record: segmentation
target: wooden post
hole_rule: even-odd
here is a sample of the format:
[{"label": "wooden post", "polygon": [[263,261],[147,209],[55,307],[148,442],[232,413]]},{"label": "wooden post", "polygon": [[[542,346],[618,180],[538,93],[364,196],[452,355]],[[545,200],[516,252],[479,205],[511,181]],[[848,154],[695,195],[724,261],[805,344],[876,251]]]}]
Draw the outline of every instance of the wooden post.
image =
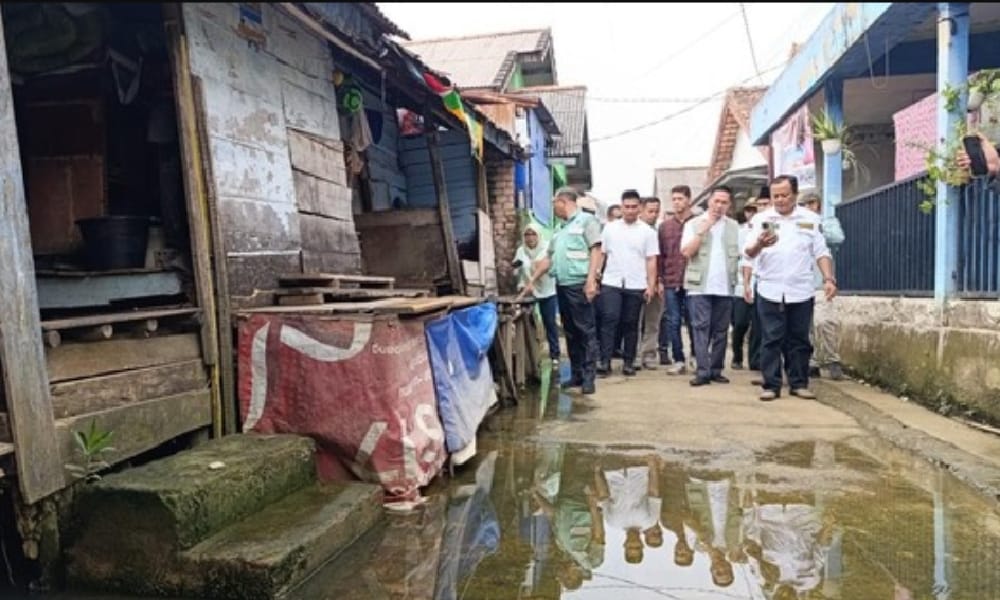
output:
[{"label": "wooden post", "polygon": [[20,490],[26,502],[31,504],[63,488],[65,484],[64,467],[57,439],[42,337],[34,266],[10,78],[3,25],[0,21],[0,258],[0,331],[2,338],[0,349],[7,407],[10,414]]},{"label": "wooden post", "polygon": [[227,257],[219,215],[217,198],[211,161],[208,146],[209,135],[202,84],[200,77],[193,77],[193,87],[200,147],[207,192],[212,241],[218,320],[219,366],[221,377],[221,389],[223,420],[223,429],[225,434],[237,433],[239,426],[239,420],[236,401],[233,332],[232,320],[229,299]]},{"label": "wooden post", "polygon": [[438,146],[438,135],[435,122],[432,115],[426,114],[425,121],[427,128],[427,143],[430,160],[430,164],[446,248],[446,255],[450,280],[453,289],[457,294],[466,295],[465,286],[454,235],[443,165]]},{"label": "wooden post", "polygon": [[206,198],[205,185],[198,134],[196,110],[191,78],[187,41],[182,31],[182,10],[179,4],[166,3],[163,8],[171,63],[184,177],[186,205],[190,231],[192,260],[199,305],[203,312],[201,339],[203,362],[211,368],[213,416],[213,434],[217,437],[222,434],[223,417],[217,364],[218,342],[215,296],[210,258],[212,251],[209,210]]}]

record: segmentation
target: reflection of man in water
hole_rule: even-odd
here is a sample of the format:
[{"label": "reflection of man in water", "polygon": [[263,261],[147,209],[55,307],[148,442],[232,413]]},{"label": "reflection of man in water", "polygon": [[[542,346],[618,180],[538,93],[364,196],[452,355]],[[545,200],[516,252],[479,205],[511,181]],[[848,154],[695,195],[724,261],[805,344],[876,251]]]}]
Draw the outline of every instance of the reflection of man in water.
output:
[{"label": "reflection of man in water", "polygon": [[711,563],[710,569],[713,582],[720,587],[729,587],[734,581],[733,567],[726,554],[735,548],[739,534],[740,514],[737,499],[737,494],[731,475],[705,472],[698,477],[689,477],[685,485],[685,491],[692,516],[691,527],[695,530],[697,537],[696,549],[707,553]]},{"label": "reflection of man in water", "polygon": [[644,543],[652,548],[662,546],[662,533],[659,526],[659,515],[661,511],[661,501],[659,495],[659,479],[657,458],[649,457],[646,466],[633,466],[603,472],[599,466],[594,466],[595,479],[598,495],[608,526],[622,529],[626,532],[625,553],[626,563],[635,564],[642,562]]},{"label": "reflection of man in water", "polygon": [[[765,591],[773,592],[772,598],[776,600],[792,600],[820,586],[832,545],[835,549],[834,555],[839,556],[839,536],[835,536],[835,522],[831,519],[822,519],[822,509],[808,499],[811,493],[783,493],[762,491],[755,495],[753,506],[744,512],[743,524],[746,540],[744,547],[747,555],[752,558]],[[795,466],[820,468],[833,466],[833,450],[829,445],[818,444],[814,451],[808,447]],[[828,572],[828,578],[839,579],[839,564],[835,572]],[[827,593],[837,595],[836,586],[828,586]],[[785,448],[792,449],[794,444]]]},{"label": "reflection of man in water", "polygon": [[[555,576],[566,590],[578,589],[584,581],[590,579],[593,571],[603,563],[605,542],[604,523],[596,491],[581,478],[561,477],[561,473],[574,474],[586,467],[577,464],[581,458],[568,454],[560,454],[561,467],[559,471],[541,479],[534,489],[532,495],[536,504],[549,520],[557,551],[554,557]],[[551,479],[553,475],[559,479],[555,482]]]},{"label": "reflection of man in water", "polygon": [[694,561],[694,551],[689,545],[684,527],[685,523],[693,521],[688,504],[686,491],[687,475],[679,466],[671,464],[664,464],[662,502],[660,520],[663,527],[672,532],[676,537],[673,555],[675,564],[684,568],[692,565]]}]

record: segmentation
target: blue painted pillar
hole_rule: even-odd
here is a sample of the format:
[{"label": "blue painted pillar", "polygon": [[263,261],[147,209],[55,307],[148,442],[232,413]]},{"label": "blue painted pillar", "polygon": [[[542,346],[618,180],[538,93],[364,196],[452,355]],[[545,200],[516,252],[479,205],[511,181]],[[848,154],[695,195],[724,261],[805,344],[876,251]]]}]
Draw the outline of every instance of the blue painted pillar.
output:
[{"label": "blue painted pillar", "polygon": [[[843,170],[842,165],[843,151],[838,149],[837,153],[823,154],[823,168],[822,211],[824,217],[834,216],[836,207],[842,199]],[[825,110],[833,122],[839,126],[843,125],[844,120],[843,109],[843,81],[838,78],[829,78],[824,85]]]},{"label": "blue painted pillar", "polygon": [[[968,74],[969,38],[969,3],[943,3],[938,3],[938,19],[937,124],[938,145],[943,146],[954,131],[960,119],[966,118],[967,94],[963,91],[956,108],[951,113],[947,110],[945,97],[941,92],[947,87],[964,90]],[[958,222],[958,189],[938,181],[935,208],[935,261],[934,296],[937,303],[942,304],[956,293],[959,239]]]}]

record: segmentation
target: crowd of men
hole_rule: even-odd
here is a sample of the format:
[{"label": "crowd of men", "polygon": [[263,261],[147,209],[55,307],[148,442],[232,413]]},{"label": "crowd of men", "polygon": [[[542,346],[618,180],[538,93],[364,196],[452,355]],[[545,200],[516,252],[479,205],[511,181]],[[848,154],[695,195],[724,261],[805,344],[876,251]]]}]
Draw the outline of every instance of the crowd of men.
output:
[{"label": "crowd of men", "polygon": [[[834,379],[842,377],[837,347],[837,321],[824,306],[838,293],[829,244],[844,241],[835,218],[822,220],[819,197],[813,193],[799,198],[798,182],[794,176],[780,175],[744,204],[740,221],[729,216],[734,199],[732,190],[724,185],[711,189],[706,208],[695,216],[689,186],[680,185],[671,189],[671,208],[660,222],[660,199],[641,197],[634,189],[623,192],[620,206],[610,207],[604,227],[593,213],[579,207],[577,191],[565,187],[555,193],[554,210],[561,223],[549,244],[540,241],[537,228],[528,227],[515,264],[520,268],[522,295],[533,294],[539,301],[549,342],[550,358],[559,362],[557,310],[562,323],[572,372],[566,387],[580,387],[585,395],[596,391],[595,378],[611,375],[613,357],[622,357],[622,375],[633,376],[639,368],[654,369],[666,365],[668,375],[682,375],[693,369],[692,387],[730,383],[723,373],[732,328],[732,369],[759,370],[760,400],[775,400],[787,384],[791,395],[814,399],[808,380],[824,365]],[[692,361],[686,360],[681,326],[686,324]],[[826,302],[815,303],[817,290],[822,290]]]}]

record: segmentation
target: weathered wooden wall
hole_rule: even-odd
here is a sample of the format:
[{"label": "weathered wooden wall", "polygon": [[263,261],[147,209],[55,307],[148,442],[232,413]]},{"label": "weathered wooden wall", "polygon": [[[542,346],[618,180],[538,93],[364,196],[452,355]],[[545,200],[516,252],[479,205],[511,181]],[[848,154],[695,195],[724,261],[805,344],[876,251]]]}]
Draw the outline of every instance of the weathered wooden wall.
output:
[{"label": "weathered wooden wall", "polygon": [[362,86],[366,110],[377,111],[381,118],[380,135],[373,145],[366,150],[368,161],[372,194],[372,211],[390,210],[393,206],[393,200],[399,198],[404,204],[408,197],[407,178],[400,165],[400,139],[396,113],[396,109],[387,103],[383,103],[380,93],[362,82]]},{"label": "weathered wooden wall", "polygon": [[[446,187],[455,238],[462,259],[478,261],[477,226],[477,178],[467,132],[463,130],[442,132],[439,143],[441,158],[444,165]],[[437,206],[437,198],[433,182],[426,136],[400,139],[400,158],[406,177],[408,189],[408,206],[413,207],[427,208]]]},{"label": "weathered wooden wall", "polygon": [[[258,50],[237,34],[238,4],[191,3],[183,5],[185,31],[189,40],[192,74],[202,79],[213,177],[227,259],[231,301],[237,306],[260,303],[277,284],[277,276],[304,268],[349,271],[360,268],[360,254],[350,208],[350,192],[342,190],[344,167],[334,87],[331,78],[333,63],[326,43],[270,5],[262,5],[266,45]],[[299,151],[307,147],[322,157],[304,157]]]}]

